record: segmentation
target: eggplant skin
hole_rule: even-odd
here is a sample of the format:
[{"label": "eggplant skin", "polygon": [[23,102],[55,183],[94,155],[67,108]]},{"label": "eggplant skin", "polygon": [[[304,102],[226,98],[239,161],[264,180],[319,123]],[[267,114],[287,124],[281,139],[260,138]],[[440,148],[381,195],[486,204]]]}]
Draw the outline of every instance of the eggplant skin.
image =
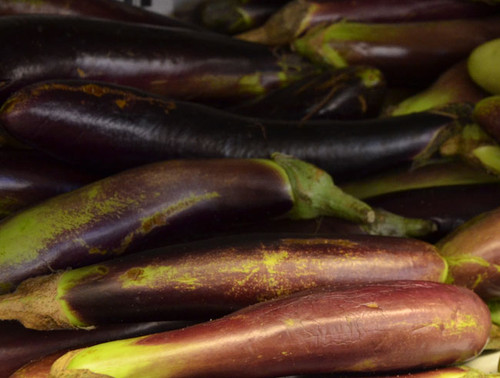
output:
[{"label": "eggplant skin", "polygon": [[51,372],[54,376],[75,376],[85,370],[98,376],[199,377],[273,377],[300,374],[354,372],[379,372],[430,368],[459,363],[476,356],[482,351],[488,339],[491,326],[491,318],[487,305],[471,290],[452,285],[423,281],[391,281],[332,290],[324,288],[301,292],[251,306],[221,318],[174,331],[102,344],[69,352],[54,363]]}]

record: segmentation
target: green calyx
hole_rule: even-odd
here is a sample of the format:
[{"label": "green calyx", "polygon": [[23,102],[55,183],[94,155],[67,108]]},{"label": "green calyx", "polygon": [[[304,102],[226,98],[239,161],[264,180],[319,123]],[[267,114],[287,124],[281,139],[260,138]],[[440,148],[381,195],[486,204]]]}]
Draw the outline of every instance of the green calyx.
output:
[{"label": "green calyx", "polygon": [[272,155],[273,161],[285,171],[291,185],[294,198],[294,207],[288,214],[289,217],[295,219],[309,219],[324,215],[337,217],[353,221],[357,223],[372,223],[375,219],[375,214],[373,209],[369,205],[358,199],[344,192],[334,184],[332,177],[322,170],[313,165],[283,154],[276,153]]}]

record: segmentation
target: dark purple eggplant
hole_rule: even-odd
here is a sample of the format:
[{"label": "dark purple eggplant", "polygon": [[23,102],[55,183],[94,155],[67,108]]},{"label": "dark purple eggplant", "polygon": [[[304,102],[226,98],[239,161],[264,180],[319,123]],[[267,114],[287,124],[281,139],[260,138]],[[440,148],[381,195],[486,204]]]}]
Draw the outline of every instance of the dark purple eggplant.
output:
[{"label": "dark purple eggplant", "polygon": [[[280,45],[289,44],[315,26],[335,23],[345,21],[387,23],[397,23],[415,21],[446,20],[453,19],[480,18],[500,11],[488,5],[471,1],[455,0],[365,0],[358,1],[343,0],[295,0],[290,2],[269,18],[263,26],[239,35],[238,38],[269,45]],[[422,43],[428,43],[428,40],[422,39]]]},{"label": "dark purple eggplant", "polygon": [[192,326],[148,336],[105,343],[69,352],[55,362],[51,370],[52,376],[77,377],[84,372],[95,377],[113,376],[228,377],[276,377],[289,375],[334,372],[388,372],[439,367],[460,363],[479,354],[487,342],[491,326],[490,314],[485,303],[470,290],[452,285],[423,281],[392,281],[387,283],[370,284],[335,290],[320,289],[305,291],[250,306],[224,317]]},{"label": "dark purple eggplant", "polygon": [[394,166],[416,164],[439,152],[446,141],[445,154],[474,159],[474,150],[483,145],[497,145],[489,136],[479,137],[480,128],[476,128],[472,142],[468,140],[469,134],[455,114],[424,112],[398,117],[349,121],[290,121],[268,120],[240,116],[197,103],[169,100],[129,88],[88,81],[57,81],[33,84],[13,94],[0,110],[0,121],[7,132],[20,141],[60,159],[73,163],[102,169],[117,170],[165,159],[184,158],[266,158],[275,152],[280,152],[314,164],[332,174],[338,181],[350,175],[360,176]]},{"label": "dark purple eggplant", "polygon": [[108,0],[87,0],[83,1],[75,0],[40,0],[36,1],[28,0],[2,0],[0,3],[0,16],[27,14],[50,14],[89,17],[94,17],[112,20],[165,26],[172,27],[181,27],[193,29],[199,29],[197,25],[188,23],[172,17],[158,14],[130,4],[131,3]]},{"label": "dark purple eggplant", "polygon": [[0,296],[0,320],[17,320],[27,327],[42,330],[90,327],[111,322],[140,322],[156,320],[201,320],[219,317],[252,304],[315,287],[344,285],[403,279],[444,282],[448,271],[446,263],[432,244],[408,238],[374,236],[308,235],[247,234],[198,241],[137,253],[97,264],[50,275],[36,277],[23,281],[14,293]]},{"label": "dark purple eggplant", "polygon": [[280,88],[254,100],[240,104],[226,110],[242,115],[267,119],[298,120],[302,121],[320,119],[353,120],[358,119],[373,118],[379,115],[387,88],[384,76],[379,70],[373,67],[359,66],[354,66],[341,69],[331,70],[297,81],[285,87]]},{"label": "dark purple eggplant", "polygon": [[383,72],[390,85],[412,85],[421,87],[431,84],[446,70],[459,61],[466,59],[475,48],[487,41],[500,37],[500,15],[485,18],[397,23],[366,23],[345,21],[332,24],[320,25],[311,29],[301,37],[294,40],[293,47],[296,52],[321,65],[338,68],[357,64],[375,66]]},{"label": "dark purple eggplant", "polygon": [[495,96],[489,96],[476,103],[474,108],[473,115],[474,120],[488,133],[494,137],[498,141],[500,141],[500,94]]},{"label": "dark purple eggplant", "polygon": [[213,33],[89,18],[45,15],[0,16],[0,54],[2,61],[0,68],[0,103],[15,90],[33,82],[50,79],[78,79],[83,78],[116,83],[139,88],[171,97],[218,103],[229,102],[233,103],[260,95],[305,76],[316,69],[295,54],[275,51],[261,45],[249,43]]},{"label": "dark purple eggplant", "polygon": [[97,180],[99,176],[80,170],[33,150],[20,150],[0,149],[0,219],[15,212],[46,199],[78,188]]},{"label": "dark purple eggplant", "polygon": [[136,323],[110,324],[91,330],[38,331],[25,328],[20,323],[12,321],[0,321],[0,376],[7,377],[25,364],[57,352],[63,352],[73,349],[113,340],[167,331],[194,324],[192,321],[166,321],[142,323]]},{"label": "dark purple eggplant", "polygon": [[54,197],[17,213],[0,222],[0,292],[10,291],[21,281],[32,276],[49,273],[55,270],[87,265],[124,254],[138,251],[154,245],[163,245],[213,231],[219,227],[234,223],[248,223],[277,217],[308,218],[324,215],[338,216],[358,222],[373,222],[375,213],[368,205],[342,192],[334,185],[331,177],[323,171],[307,163],[282,155],[274,155],[272,159],[247,159],[175,160],[150,164],[109,176],[78,189]]}]

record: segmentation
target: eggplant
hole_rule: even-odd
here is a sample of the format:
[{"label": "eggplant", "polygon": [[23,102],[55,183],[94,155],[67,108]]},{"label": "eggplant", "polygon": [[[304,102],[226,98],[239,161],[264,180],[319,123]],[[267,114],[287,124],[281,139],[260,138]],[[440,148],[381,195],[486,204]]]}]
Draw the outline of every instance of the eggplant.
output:
[{"label": "eggplant", "polygon": [[150,164],[109,176],[70,192],[56,196],[13,215],[0,222],[0,292],[10,291],[21,281],[32,276],[50,273],[55,270],[87,265],[124,254],[189,238],[231,223],[248,223],[276,217],[311,218],[322,215],[340,216],[359,222],[373,222],[375,213],[368,205],[344,193],[334,185],[331,176],[310,164],[282,155],[274,155],[272,159],[211,159],[175,160]]},{"label": "eggplant", "polygon": [[447,282],[466,287],[474,291],[486,301],[500,300],[500,273],[498,269],[500,262],[500,255],[498,247],[498,226],[500,219],[500,208],[496,208],[474,217],[437,242],[436,245],[442,256],[448,261],[450,274]]},{"label": "eggplant", "polygon": [[500,94],[495,96],[489,96],[481,100],[475,104],[473,112],[473,117],[476,123],[480,125],[484,130],[495,138],[495,140],[500,141]]},{"label": "eggplant", "polygon": [[340,69],[328,70],[317,75],[299,80],[285,87],[270,92],[262,97],[225,109],[238,114],[258,118],[302,121],[320,119],[351,120],[369,118],[373,118],[379,115],[387,88],[384,76],[376,67],[354,66]]},{"label": "eggplant", "polygon": [[[126,87],[87,81],[51,81],[31,85],[14,93],[0,109],[0,122],[10,135],[21,142],[67,162],[90,168],[112,172],[160,160],[183,158],[266,158],[275,152],[290,155],[320,167],[340,181],[353,176],[359,177],[396,166],[421,164],[443,150],[446,156],[460,156],[478,164],[483,164],[474,154],[477,148],[487,146],[497,147],[497,143],[477,127],[470,133],[471,127],[454,113],[422,112],[405,116],[349,121],[287,121],[245,117],[197,103],[170,100]],[[498,158],[493,154],[488,161],[488,169],[492,169]],[[467,107],[467,114],[472,111]]]},{"label": "eggplant", "polygon": [[298,53],[321,65],[332,67],[341,67],[358,64],[372,65],[382,70],[390,86],[401,85],[428,86],[438,78],[440,74],[457,62],[467,58],[474,49],[489,40],[500,37],[500,15],[482,18],[398,23],[367,23],[346,21],[327,25],[319,25],[293,41],[293,49]]},{"label": "eggplant", "polygon": [[476,84],[471,78],[468,71],[466,60],[462,60],[452,66],[444,72],[426,89],[415,94],[392,106],[385,110],[385,115],[393,116],[434,109],[438,109],[443,108],[455,103],[464,103],[468,102],[474,104],[488,96],[488,93]]},{"label": "eggplant", "polygon": [[55,274],[36,277],[23,281],[14,293],[0,296],[0,320],[19,320],[25,327],[42,330],[92,327],[107,323],[136,322],[159,320],[199,320],[215,318],[253,304],[310,288],[395,280],[421,280],[445,282],[448,267],[433,245],[415,239],[375,236],[308,235],[248,234],[216,238],[155,249],[92,265]]},{"label": "eggplant", "polygon": [[128,22],[141,23],[171,27],[180,27],[194,29],[201,29],[198,25],[189,23],[176,18],[148,11],[143,8],[131,5],[131,3],[106,0],[87,0],[84,2],[76,0],[43,0],[39,1],[23,0],[2,0],[0,3],[0,16],[28,14],[50,14],[100,18]]},{"label": "eggplant", "polygon": [[345,0],[292,0],[268,19],[262,26],[236,36],[241,39],[273,46],[289,44],[311,29],[319,25],[331,24],[346,21],[351,21],[367,23],[395,23],[438,20],[477,18],[488,16],[499,11],[488,5],[471,1],[453,0],[370,0],[355,1]]},{"label": "eggplant", "polygon": [[489,310],[485,303],[472,291],[452,285],[425,281],[391,281],[391,282],[354,286],[336,290],[320,288],[303,291],[250,306],[221,318],[181,329],[147,336],[100,344],[68,352],[52,365],[51,375],[73,377],[84,372],[93,376],[204,377],[270,377],[331,372],[379,372],[439,367],[462,362],[479,354],[488,340],[491,324]]},{"label": "eggplant", "polygon": [[191,321],[161,321],[157,322],[110,324],[90,330],[39,331],[28,329],[17,322],[11,321],[0,321],[0,376],[8,377],[24,365],[30,362],[55,353],[63,353],[73,349],[113,340],[167,331],[195,324]]},{"label": "eggplant", "polygon": [[91,173],[61,162],[34,150],[22,150],[0,149],[0,219],[17,211],[54,196],[71,191],[97,180],[101,177]]},{"label": "eggplant", "polygon": [[38,15],[0,16],[0,54],[2,61],[0,68],[0,104],[15,90],[34,82],[51,79],[78,79],[83,78],[115,83],[142,89],[170,97],[210,102],[216,104],[227,102],[234,104],[240,100],[253,98],[317,71],[310,63],[288,51],[274,51],[264,46],[236,40],[227,36],[182,28],[174,28],[74,16]]},{"label": "eggplant", "polygon": [[496,36],[496,38],[488,41],[485,41],[474,49],[468,57],[468,70],[471,77],[477,84],[491,94],[496,95],[500,95],[500,70],[498,66],[498,62],[500,58],[500,36]]}]

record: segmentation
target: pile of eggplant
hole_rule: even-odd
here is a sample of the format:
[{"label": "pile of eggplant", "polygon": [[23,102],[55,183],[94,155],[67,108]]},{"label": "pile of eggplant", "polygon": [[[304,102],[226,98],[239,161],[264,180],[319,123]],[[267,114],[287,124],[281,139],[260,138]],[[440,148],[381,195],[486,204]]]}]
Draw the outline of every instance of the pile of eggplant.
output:
[{"label": "pile of eggplant", "polygon": [[189,12],[164,16],[111,0],[0,0],[0,377],[487,377],[500,376],[499,368],[480,369],[472,363],[500,350],[500,2],[493,0],[203,0]]}]

